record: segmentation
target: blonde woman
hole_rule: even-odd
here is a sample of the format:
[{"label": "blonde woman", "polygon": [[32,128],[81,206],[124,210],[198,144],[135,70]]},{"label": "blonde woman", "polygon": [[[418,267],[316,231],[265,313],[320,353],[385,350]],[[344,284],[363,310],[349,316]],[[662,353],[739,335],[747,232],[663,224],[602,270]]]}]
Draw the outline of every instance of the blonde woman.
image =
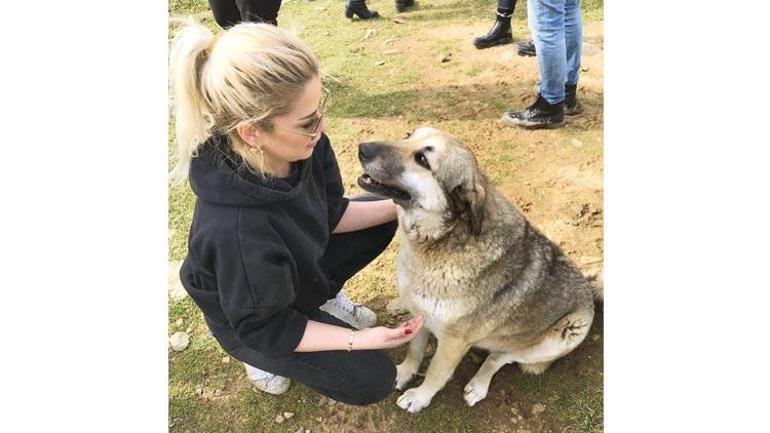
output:
[{"label": "blonde woman", "polygon": [[180,275],[184,286],[203,313],[207,324],[224,350],[245,364],[248,375],[257,388],[275,394],[284,393],[292,378],[338,401],[361,405],[384,399],[394,387],[395,367],[383,349],[396,347],[411,340],[423,324],[420,316],[395,328],[373,327],[375,315],[363,306],[350,303],[340,291],[345,281],[381,253],[391,241],[397,226],[395,204],[390,200],[351,201],[345,197],[338,165],[322,120],[329,94],[323,90],[316,58],[300,40],[273,25],[243,22],[215,36],[202,25],[188,25],[173,40],[171,66],[175,100],[177,162],[170,179],[176,183],[188,178],[197,197],[186,256]]}]

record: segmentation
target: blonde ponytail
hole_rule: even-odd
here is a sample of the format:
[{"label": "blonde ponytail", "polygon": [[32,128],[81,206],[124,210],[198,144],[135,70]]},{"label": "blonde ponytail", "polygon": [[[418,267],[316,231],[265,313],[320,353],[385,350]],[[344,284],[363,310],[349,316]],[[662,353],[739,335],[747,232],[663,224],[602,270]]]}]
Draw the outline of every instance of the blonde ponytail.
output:
[{"label": "blonde ponytail", "polygon": [[169,176],[172,185],[176,185],[185,180],[189,171],[190,163],[198,147],[207,138],[210,122],[208,112],[201,90],[202,69],[208,57],[208,50],[214,39],[213,33],[203,26],[198,24],[192,24],[183,28],[173,40],[170,56],[170,69],[172,81],[174,98],[175,138],[176,145],[175,154],[175,166]]},{"label": "blonde ponytail", "polygon": [[261,166],[235,131],[237,124],[243,121],[254,122],[267,132],[272,132],[272,118],[288,113],[308,82],[319,73],[317,61],[312,53],[299,39],[283,30],[269,24],[241,23],[215,37],[206,27],[193,23],[185,26],[173,40],[170,56],[170,69],[173,87],[176,142],[176,163],[169,177],[173,186],[187,178],[192,159],[200,145],[213,133],[228,135],[232,150],[241,155],[250,168],[261,171]]}]

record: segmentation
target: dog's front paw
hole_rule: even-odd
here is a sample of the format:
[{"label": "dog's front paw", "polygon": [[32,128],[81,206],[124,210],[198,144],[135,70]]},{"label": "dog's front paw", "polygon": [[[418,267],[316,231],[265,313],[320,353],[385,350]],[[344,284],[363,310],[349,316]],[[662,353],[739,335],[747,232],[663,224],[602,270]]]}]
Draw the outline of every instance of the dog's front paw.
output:
[{"label": "dog's front paw", "polygon": [[397,373],[395,385],[395,388],[400,391],[411,381],[417,372],[417,368],[409,365],[405,362],[403,362],[396,366]]},{"label": "dog's front paw", "polygon": [[406,391],[398,398],[397,403],[398,406],[410,413],[416,413],[429,405],[433,395],[429,395],[418,387],[419,388],[412,388]]},{"label": "dog's front paw", "polygon": [[464,388],[464,398],[467,404],[472,407],[478,402],[482,400],[487,397],[488,391],[488,385],[486,386],[472,379]]}]

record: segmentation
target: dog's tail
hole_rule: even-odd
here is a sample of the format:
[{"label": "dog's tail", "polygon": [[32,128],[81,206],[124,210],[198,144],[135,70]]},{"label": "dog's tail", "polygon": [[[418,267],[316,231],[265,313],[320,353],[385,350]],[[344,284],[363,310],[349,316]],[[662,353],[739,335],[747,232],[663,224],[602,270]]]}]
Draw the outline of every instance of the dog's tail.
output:
[{"label": "dog's tail", "polygon": [[603,284],[604,286],[603,275],[603,267],[599,267],[595,269],[585,273],[585,277],[591,285],[593,290],[594,300],[599,302],[603,302],[604,298],[604,291]]}]

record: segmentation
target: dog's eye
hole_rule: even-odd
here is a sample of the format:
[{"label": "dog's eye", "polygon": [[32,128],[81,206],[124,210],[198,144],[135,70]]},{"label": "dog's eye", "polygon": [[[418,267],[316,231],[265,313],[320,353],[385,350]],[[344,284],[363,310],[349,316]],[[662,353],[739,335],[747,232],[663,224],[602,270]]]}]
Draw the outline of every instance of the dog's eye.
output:
[{"label": "dog's eye", "polygon": [[427,159],[424,153],[422,152],[416,152],[414,156],[416,162],[423,167],[429,170],[431,169]]}]

